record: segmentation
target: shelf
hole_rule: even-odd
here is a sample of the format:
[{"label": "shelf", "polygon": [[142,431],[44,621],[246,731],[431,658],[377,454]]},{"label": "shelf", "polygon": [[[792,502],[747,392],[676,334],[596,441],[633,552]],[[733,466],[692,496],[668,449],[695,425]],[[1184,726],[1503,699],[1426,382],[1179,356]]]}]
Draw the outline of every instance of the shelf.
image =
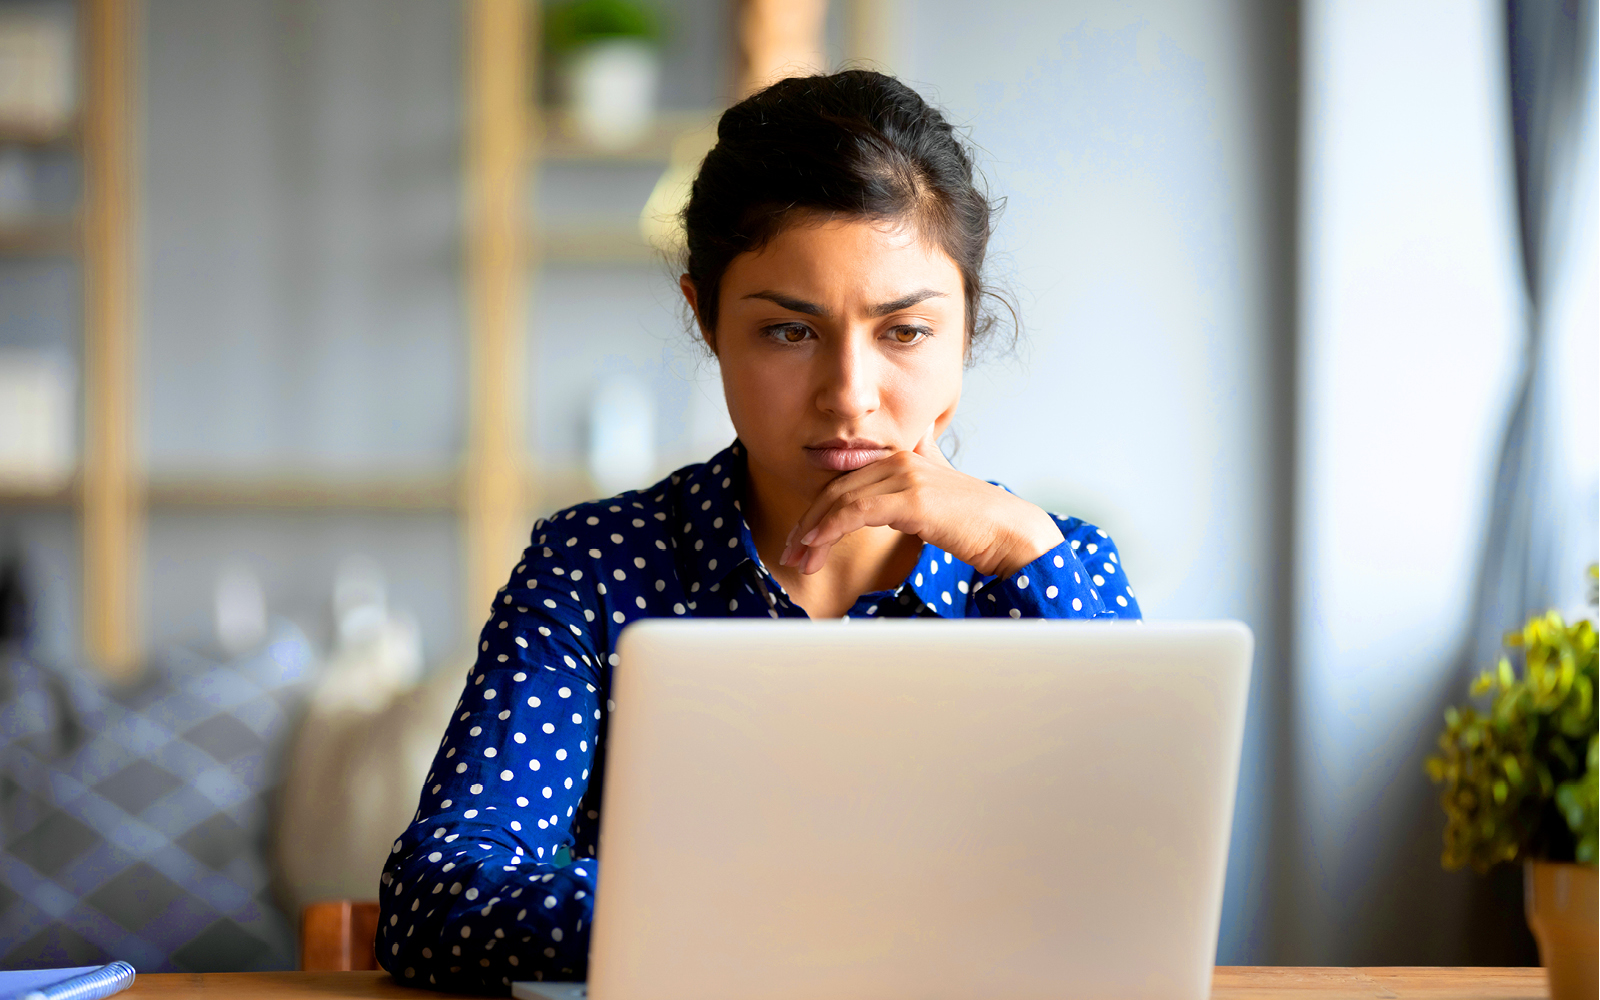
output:
[{"label": "shelf", "polygon": [[76,144],[81,136],[77,121],[70,121],[52,125],[42,125],[13,122],[0,122],[0,145],[19,145],[42,148],[70,146]]},{"label": "shelf", "polygon": [[662,254],[643,239],[636,226],[552,228],[536,234],[533,238],[536,258],[543,262],[587,264],[653,264],[665,262]]},{"label": "shelf", "polygon": [[[684,136],[714,127],[721,110],[715,109],[690,111],[664,111],[659,114],[646,133],[639,141],[621,149],[610,149],[597,146],[580,135],[568,116],[558,112],[546,112],[535,121],[535,134],[538,141],[532,146],[540,160],[560,162],[583,162],[606,161],[665,164],[671,160],[674,144]],[[705,146],[712,145],[708,136]]]},{"label": "shelf", "polygon": [[230,476],[211,475],[196,477],[151,476],[145,488],[147,502],[151,507],[180,508],[307,509],[451,511],[456,508],[459,488],[454,477],[446,475],[361,479],[327,478],[308,475]]},{"label": "shelf", "polygon": [[[350,478],[291,473],[287,474],[191,475],[154,475],[143,486],[143,502],[151,508],[205,510],[270,510],[455,512],[461,508],[462,481],[452,474]],[[551,510],[594,498],[597,491],[582,469],[562,468],[526,474],[523,490],[524,502],[530,510]],[[49,481],[0,477],[0,507],[73,507],[79,502],[80,488],[76,478]]]},{"label": "shelf", "polygon": [[0,221],[0,256],[33,257],[70,256],[77,251],[79,244],[79,226],[75,219],[46,219],[21,221]]},{"label": "shelf", "polygon": [[75,482],[71,479],[14,478],[0,475],[0,502],[8,506],[25,506],[58,507],[69,506],[75,503],[77,490]]}]

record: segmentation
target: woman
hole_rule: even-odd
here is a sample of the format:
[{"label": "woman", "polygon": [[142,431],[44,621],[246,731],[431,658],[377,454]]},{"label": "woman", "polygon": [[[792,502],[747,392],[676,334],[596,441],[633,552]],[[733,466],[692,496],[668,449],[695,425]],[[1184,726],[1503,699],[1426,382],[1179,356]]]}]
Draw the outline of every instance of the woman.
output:
[{"label": "woman", "polygon": [[1110,538],[1089,523],[1058,516],[950,467],[935,443],[958,408],[964,364],[984,333],[982,269],[992,208],[974,186],[970,158],[942,116],[895,79],[866,71],[781,81],[725,112],[684,214],[688,256],[680,287],[718,364],[737,439],[728,449],[649,488],[568,509],[533,525],[532,542],[494,603],[466,689],[427,778],[416,820],[396,842],[383,878],[378,957],[401,980],[448,989],[502,991],[514,979],[584,977],[594,888],[607,695],[619,632],[632,620],[649,617],[1139,617]]}]

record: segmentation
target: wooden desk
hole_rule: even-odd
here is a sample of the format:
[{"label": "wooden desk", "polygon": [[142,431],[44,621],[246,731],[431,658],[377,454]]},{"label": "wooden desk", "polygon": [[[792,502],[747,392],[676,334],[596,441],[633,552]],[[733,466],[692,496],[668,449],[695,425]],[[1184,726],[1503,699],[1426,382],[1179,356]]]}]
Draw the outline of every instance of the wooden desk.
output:
[{"label": "wooden desk", "polygon": [[[1549,996],[1542,968],[1345,968],[1217,967],[1212,1000],[1415,1000],[1544,1000]],[[182,974],[140,974],[130,990],[118,996],[139,1000],[150,998],[234,998],[238,1000],[289,1000],[293,998],[384,998],[388,1000],[426,1000],[450,995],[402,987],[383,972],[339,972],[317,973],[284,972],[278,973]]]}]

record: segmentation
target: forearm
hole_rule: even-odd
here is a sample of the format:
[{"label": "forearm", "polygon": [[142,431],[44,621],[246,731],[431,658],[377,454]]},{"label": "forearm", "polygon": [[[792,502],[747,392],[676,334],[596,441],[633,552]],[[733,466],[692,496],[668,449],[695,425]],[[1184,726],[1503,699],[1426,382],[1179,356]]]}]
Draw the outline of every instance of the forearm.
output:
[{"label": "forearm", "polygon": [[426,842],[414,849],[403,843],[384,873],[376,949],[380,964],[403,982],[440,989],[503,994],[516,979],[583,979],[585,975],[597,867],[591,858],[558,869],[552,864],[531,862],[504,845],[473,843],[467,843],[466,852],[477,853],[444,872],[447,861],[434,861]]}]

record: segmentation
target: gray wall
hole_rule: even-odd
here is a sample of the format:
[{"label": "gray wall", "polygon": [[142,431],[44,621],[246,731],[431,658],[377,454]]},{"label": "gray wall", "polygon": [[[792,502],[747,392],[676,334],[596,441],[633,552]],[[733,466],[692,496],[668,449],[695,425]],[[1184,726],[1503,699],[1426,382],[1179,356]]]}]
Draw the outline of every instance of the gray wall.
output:
[{"label": "gray wall", "polygon": [[903,74],[971,130],[990,184],[1007,202],[996,244],[998,272],[1018,295],[1025,332],[1018,358],[992,361],[969,375],[958,429],[963,469],[1003,481],[1037,502],[1096,521],[1116,538],[1147,617],[1167,619],[1234,617],[1250,623],[1258,638],[1249,728],[1230,861],[1219,961],[1274,962],[1282,911],[1276,833],[1284,818],[1280,750],[1286,738],[1286,597],[1292,439],[1294,199],[1298,67],[1296,6],[1263,0],[1017,3],[990,6],[980,19],[950,0],[907,0],[902,17]]}]

